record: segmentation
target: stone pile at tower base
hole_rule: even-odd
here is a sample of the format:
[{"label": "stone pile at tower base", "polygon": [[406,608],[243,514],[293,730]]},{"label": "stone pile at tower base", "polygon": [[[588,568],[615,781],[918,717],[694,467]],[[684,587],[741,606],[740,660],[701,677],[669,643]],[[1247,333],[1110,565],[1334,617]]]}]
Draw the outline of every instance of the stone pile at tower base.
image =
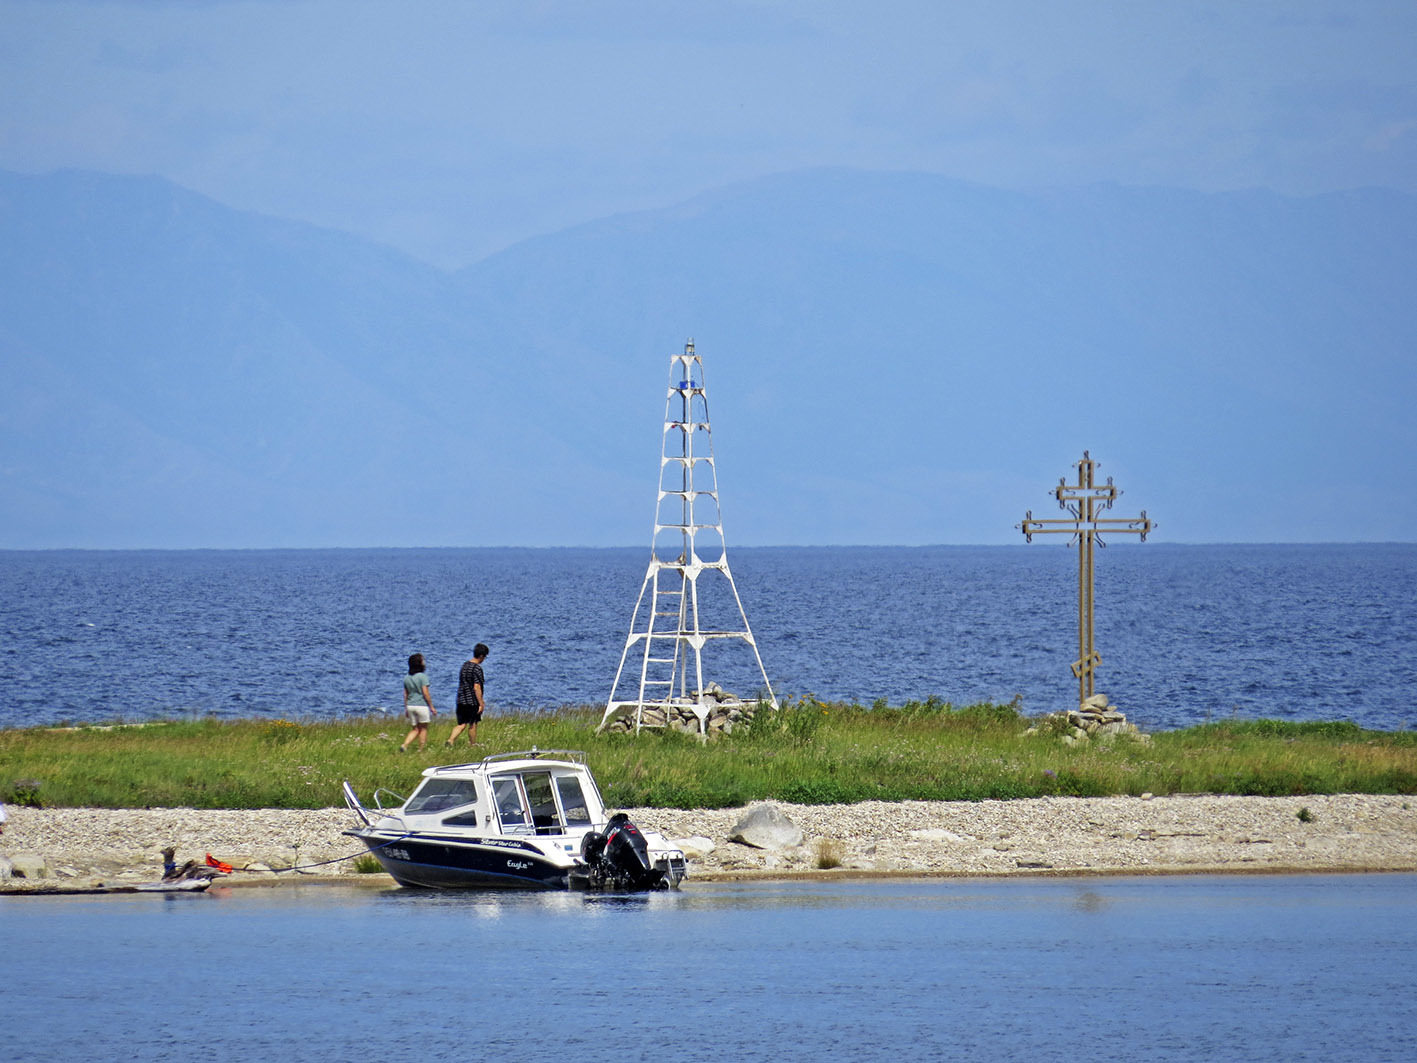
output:
[{"label": "stone pile at tower base", "polygon": [[[745,702],[737,695],[724,691],[715,683],[710,683],[704,692],[701,703],[694,697],[674,700],[668,703],[646,705],[641,709],[640,728],[668,728],[689,733],[701,733],[700,714],[704,714],[702,732],[707,734],[730,733],[737,727],[749,725],[759,708],[770,707],[767,702]],[[622,733],[635,731],[634,713],[616,716],[605,728],[609,733]]]}]

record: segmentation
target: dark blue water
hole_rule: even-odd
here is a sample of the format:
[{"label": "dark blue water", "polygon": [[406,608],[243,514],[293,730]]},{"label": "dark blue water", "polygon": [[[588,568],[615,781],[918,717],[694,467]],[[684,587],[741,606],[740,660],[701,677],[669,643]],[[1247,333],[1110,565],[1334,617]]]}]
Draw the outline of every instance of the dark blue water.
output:
[{"label": "dark blue water", "polygon": [[621,1061],[941,1060],[1008,1061],[1407,1061],[1417,1057],[1417,876],[1366,876],[710,884],[650,897],[504,896],[320,886],[214,891],[212,895],[0,899],[0,937],[6,944],[4,1040],[27,1058],[420,1060]]},{"label": "dark blue water", "polygon": [[[0,726],[144,719],[190,714],[315,717],[398,709],[406,656],[424,652],[440,708],[451,705],[458,666],[478,640],[494,648],[486,668],[492,712],[606,701],[648,559],[647,549],[521,549],[0,553]],[[1417,545],[1159,545],[1110,545],[1097,559],[1097,643],[1103,658],[1097,686],[1145,729],[1160,730],[1223,718],[1347,719],[1381,730],[1417,724]],[[1068,667],[1076,656],[1076,552],[1058,544],[1006,547],[732,549],[728,555],[769,676],[781,695],[896,703],[935,695],[957,704],[1020,697],[1030,714],[1069,706],[1077,689]],[[756,694],[762,683],[741,653],[708,676],[743,694]]]}]

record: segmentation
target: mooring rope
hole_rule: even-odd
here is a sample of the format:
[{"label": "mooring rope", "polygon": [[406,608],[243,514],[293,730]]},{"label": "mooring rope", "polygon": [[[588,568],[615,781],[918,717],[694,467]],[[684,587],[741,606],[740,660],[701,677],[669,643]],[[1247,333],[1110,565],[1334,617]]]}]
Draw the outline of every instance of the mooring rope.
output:
[{"label": "mooring rope", "polygon": [[413,832],[407,832],[401,835],[374,846],[367,846],[362,850],[331,859],[313,863],[277,868],[244,868],[236,869],[244,872],[255,873],[267,872],[272,873],[284,873],[294,871],[302,871],[338,863],[357,857],[413,836]]}]

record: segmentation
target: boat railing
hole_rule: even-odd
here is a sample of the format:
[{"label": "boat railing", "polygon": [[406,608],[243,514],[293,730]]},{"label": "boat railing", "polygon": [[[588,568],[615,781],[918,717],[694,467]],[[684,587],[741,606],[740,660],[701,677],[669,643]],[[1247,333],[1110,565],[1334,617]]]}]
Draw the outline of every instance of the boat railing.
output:
[{"label": "boat railing", "polygon": [[[376,789],[373,799],[376,808],[370,809],[363,805],[347,779],[341,784],[347,806],[359,816],[366,826],[372,826],[375,819],[380,817],[397,819],[402,826],[404,820],[396,814],[405,802],[403,797],[392,791],[382,788]],[[399,804],[386,808],[383,803],[383,799],[386,795],[391,798],[397,798]]]},{"label": "boat railing", "polygon": [[[407,799],[402,795],[386,788],[380,787],[373,793],[373,799],[377,810],[386,814],[393,810],[400,808],[405,804]],[[384,795],[396,800],[396,803],[386,807],[383,803]]]},{"label": "boat railing", "polygon": [[344,780],[342,784],[342,791],[347,805],[363,822],[367,827],[371,822],[371,812],[362,805],[348,780]]},{"label": "boat railing", "polygon": [[560,759],[583,765],[587,763],[586,753],[581,750],[555,749],[541,750],[534,746],[531,750],[493,754],[484,758],[480,763],[486,765],[511,760]]}]

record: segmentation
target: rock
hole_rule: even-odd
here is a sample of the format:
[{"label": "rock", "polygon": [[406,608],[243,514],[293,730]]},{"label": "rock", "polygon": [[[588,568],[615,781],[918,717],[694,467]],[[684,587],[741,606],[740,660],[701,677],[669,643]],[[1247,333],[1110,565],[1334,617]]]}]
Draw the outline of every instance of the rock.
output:
[{"label": "rock", "polygon": [[11,878],[13,873],[12,863],[7,856],[0,855],[0,881],[6,880]]},{"label": "rock", "polygon": [[728,834],[728,840],[765,850],[778,850],[800,846],[804,841],[804,834],[792,821],[775,806],[770,804],[760,804],[752,807]]},{"label": "rock", "polygon": [[[723,690],[715,683],[708,683],[701,695],[696,691],[691,695],[674,699],[666,703],[645,704],[639,712],[639,727],[647,729],[668,729],[712,737],[733,732],[734,725],[750,723],[758,707],[758,702],[746,703],[737,695]],[[607,728],[611,733],[623,733],[635,730],[635,705],[631,703],[619,709]]]},{"label": "rock", "polygon": [[941,841],[953,843],[959,843],[967,840],[958,834],[942,828],[927,828],[925,829],[912,829],[909,833],[912,838],[923,841]]},{"label": "rock", "polygon": [[1086,736],[1110,741],[1120,734],[1146,743],[1149,737],[1140,733],[1136,725],[1128,722],[1125,715],[1107,701],[1106,695],[1098,694],[1084,700],[1077,709],[1068,711],[1065,718],[1072,729],[1071,734],[1081,740]]},{"label": "rock", "polygon": [[43,855],[32,853],[11,854],[10,860],[13,876],[17,878],[36,879],[49,877],[50,872]]},{"label": "rock", "polygon": [[701,835],[696,835],[681,839],[673,839],[670,843],[683,851],[686,857],[691,860],[702,860],[715,850],[716,846],[712,840]]}]

